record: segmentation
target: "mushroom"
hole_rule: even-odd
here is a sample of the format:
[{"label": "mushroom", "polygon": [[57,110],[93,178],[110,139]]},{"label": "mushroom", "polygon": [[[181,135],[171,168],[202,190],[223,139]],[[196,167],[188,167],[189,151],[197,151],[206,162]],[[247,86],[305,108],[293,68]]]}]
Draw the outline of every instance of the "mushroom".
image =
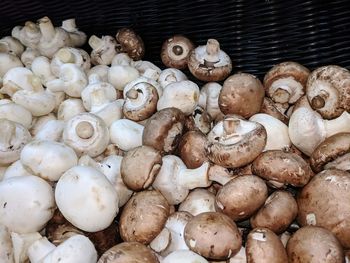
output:
[{"label": "mushroom", "polygon": [[205,147],[207,140],[206,136],[202,132],[198,131],[189,131],[182,136],[179,143],[178,148],[179,156],[188,168],[193,169],[200,167],[204,162],[208,161],[208,159],[205,151]]},{"label": "mushroom", "polygon": [[69,35],[64,29],[57,27],[55,28],[52,23],[50,19],[46,16],[38,20],[41,35],[37,48],[41,54],[49,58],[52,58],[55,53],[62,47],[66,46],[70,41]]},{"label": "mushroom", "polygon": [[175,68],[169,68],[162,70],[158,80],[160,84],[163,89],[168,85],[174,82],[177,82],[187,80],[187,76],[181,71]]},{"label": "mushroom", "polygon": [[5,180],[12,177],[21,176],[28,176],[32,175],[33,177],[33,174],[27,171],[24,167],[20,160],[18,160],[14,162],[9,166],[7,167],[3,175],[2,180]]},{"label": "mushroom", "polygon": [[184,229],[189,220],[193,217],[188,212],[173,212],[168,218],[165,227],[157,237],[150,243],[150,247],[159,254],[163,256],[166,256],[175,251],[182,250],[189,250],[185,242],[184,235]]},{"label": "mushroom", "polygon": [[36,49],[34,49],[27,47],[25,51],[22,53],[20,58],[25,67],[30,68],[32,63],[35,58],[41,56],[40,52]]},{"label": "mushroom", "polygon": [[156,112],[158,99],[159,98],[158,93],[156,86],[154,86],[152,81],[145,80],[145,82],[137,81],[138,79],[129,83],[124,89],[124,93],[125,93],[124,97],[123,112],[124,116],[129,119],[135,121],[140,121],[145,120],[152,116]]},{"label": "mushroom", "polygon": [[154,255],[153,251],[144,245],[138,242],[124,242],[119,244],[112,247],[101,256],[97,263],[157,263],[159,262],[155,255]]},{"label": "mushroom", "polygon": [[42,129],[47,122],[53,120],[57,120],[57,119],[54,113],[51,113],[46,115],[34,118],[33,119],[30,129],[30,132],[32,136],[36,136]]},{"label": "mushroom", "polygon": [[285,152],[280,150],[271,150],[263,153],[258,156],[253,162],[252,169],[253,173],[265,179],[268,183],[274,187],[279,188],[283,187],[287,185],[291,185],[297,187],[301,187],[307,184],[313,175],[310,165],[301,157],[297,154],[289,152]]},{"label": "mushroom", "polygon": [[26,128],[29,129],[32,123],[32,116],[31,112],[24,107],[13,102],[9,100],[10,101],[6,101],[3,99],[1,100],[0,101],[0,119],[6,119],[10,121],[16,122],[22,125]]},{"label": "mushroom", "polygon": [[67,122],[63,132],[63,142],[75,150],[78,155],[87,154],[93,157],[97,156],[103,152],[106,148],[109,143],[109,132],[107,127],[103,120],[93,114],[87,113],[82,113],[73,117]]},{"label": "mushroom", "polygon": [[191,73],[198,79],[204,81],[220,81],[225,79],[231,73],[232,67],[232,63],[230,58],[224,51],[220,50],[220,46],[219,42],[215,39],[208,39],[207,44],[202,46],[199,46],[193,50],[192,50],[188,59],[188,67]]},{"label": "mushroom", "polygon": [[[89,232],[94,232],[102,230],[109,226],[118,212],[118,196],[113,186],[103,174],[96,169],[86,166],[74,166],[65,172],[60,178],[55,189],[55,197],[58,208],[66,219],[72,224],[80,229]],[[76,206],[72,206],[72,204],[76,204]],[[86,200],[83,202],[80,200]]]},{"label": "mushroom", "polygon": [[242,243],[242,238],[236,224],[227,216],[218,212],[206,212],[198,215],[189,220],[184,230],[184,236],[187,246],[193,251],[206,258],[218,260],[225,260],[236,254],[240,250]]},{"label": "mushroom", "polygon": [[133,121],[126,119],[120,119],[115,121],[111,124],[109,129],[110,137],[111,142],[117,145],[120,149],[124,151],[128,151],[136,147],[143,145],[142,141],[142,137],[144,132],[144,126]]},{"label": "mushroom", "polygon": [[79,114],[86,112],[86,111],[84,107],[83,102],[81,99],[77,99],[72,98],[64,100],[60,104],[57,113],[57,118],[58,120],[62,120],[66,122]]},{"label": "mushroom", "polygon": [[133,61],[129,56],[127,53],[119,53],[114,56],[111,64],[112,66],[119,65],[123,65],[130,66],[133,62]]},{"label": "mushroom", "polygon": [[222,88],[222,87],[219,83],[213,82],[209,82],[204,85],[201,89],[200,94],[198,105],[204,109],[205,109],[207,113],[211,116],[211,118],[215,120],[219,118],[222,114],[219,107],[219,101],[218,103],[219,97],[220,92]]},{"label": "mushroom", "polygon": [[122,28],[117,31],[116,38],[117,42],[120,46],[120,51],[128,54],[130,58],[134,59],[135,60],[141,60],[145,53],[145,49],[144,44],[140,36],[135,33],[132,29],[126,28]]},{"label": "mushroom", "polygon": [[350,133],[338,133],[326,139],[321,143],[318,146],[313,152],[310,157],[310,164],[312,168],[315,172],[320,172],[324,169],[337,169],[350,171]]},{"label": "mushroom", "polygon": [[266,93],[274,102],[278,103],[282,103],[294,104],[299,98],[305,94],[305,89],[307,80],[310,72],[307,68],[296,62],[289,61],[287,62],[279,63],[267,72],[264,78],[264,86]]},{"label": "mushroom", "polygon": [[127,65],[114,65],[116,66],[111,66],[108,71],[108,82],[112,84],[117,90],[119,90],[123,91],[124,87],[129,83],[135,80],[139,77],[139,73],[138,70],[131,66]]},{"label": "mushroom", "polygon": [[245,118],[248,118],[260,111],[263,102],[264,96],[264,90],[263,86],[258,78],[253,75],[246,73],[239,73],[233,75],[226,79],[220,92],[218,100],[220,109],[223,114],[236,114],[240,115]]},{"label": "mushroom", "polygon": [[282,243],[277,235],[269,229],[259,227],[261,228],[256,228],[251,231],[250,232],[247,238],[246,247],[247,263],[252,263],[256,262],[269,263],[271,262],[282,263],[288,262],[288,259],[286,251]]},{"label": "mushroom", "polygon": [[169,68],[183,69],[187,68],[188,59],[192,51],[195,47],[191,40],[190,40],[184,36],[180,35],[175,35],[164,42],[162,46],[161,53],[161,58],[164,65]]},{"label": "mushroom", "polygon": [[124,207],[120,217],[119,226],[120,234],[123,240],[127,242],[139,242],[147,246],[163,229],[170,212],[170,208],[168,203],[164,197],[158,192],[154,190],[145,190],[135,194],[126,204]]},{"label": "mushroom", "polygon": [[253,228],[262,227],[269,229],[277,234],[279,234],[286,230],[296,217],[298,212],[298,207],[295,199],[289,192],[285,191],[275,191],[267,198],[264,204],[257,212],[257,213],[250,218],[250,223]]},{"label": "mushroom", "polygon": [[182,211],[187,212],[195,216],[202,213],[207,212],[214,212],[216,211],[215,206],[215,195],[208,190],[206,189],[196,188],[190,192],[186,198],[179,206],[178,211]]},{"label": "mushroom", "polygon": [[274,150],[280,150],[287,149],[291,146],[291,142],[288,131],[288,126],[279,120],[267,114],[262,113],[258,113],[250,117],[249,121],[257,122],[264,126],[267,134],[267,139],[265,147],[263,151]]},{"label": "mushroom", "polygon": [[58,181],[64,172],[76,165],[77,165],[78,159],[73,149],[69,147],[62,143],[51,141],[39,140],[35,140],[25,145],[21,152],[20,160],[25,169],[27,170],[32,174],[40,177],[46,180],[51,181]]},{"label": "mushroom", "polygon": [[139,74],[146,77],[151,78],[156,81],[158,80],[159,75],[160,75],[162,70],[157,66],[151,62],[149,61],[139,60],[137,61],[130,61],[130,65],[139,71]]},{"label": "mushroom", "polygon": [[253,161],[263,150],[266,144],[266,138],[267,136],[265,128],[260,124],[255,122],[247,121],[236,115],[229,115],[224,117],[224,120],[217,123],[209,133],[207,137],[208,139],[208,143],[206,147],[206,151],[208,155],[209,160],[218,165],[229,168],[236,168],[244,166]]},{"label": "mushroom", "polygon": [[35,242],[29,247],[28,252],[30,262],[34,263],[45,262],[50,263],[61,262],[91,263],[95,263],[97,260],[97,253],[95,248],[92,242],[88,238],[83,235],[78,234],[71,237],[65,241],[57,247],[56,247],[51,243],[44,237],[39,240]]},{"label": "mushroom", "polygon": [[350,72],[345,68],[333,65],[319,67],[311,73],[307,81],[306,94],[312,108],[318,112],[325,119],[333,119],[340,116],[345,111],[350,111]]},{"label": "mushroom", "polygon": [[108,82],[108,75],[109,67],[106,65],[97,65],[95,66],[90,68],[87,72],[87,76],[88,78],[93,74],[97,74],[102,82]]},{"label": "mushroom", "polygon": [[23,65],[20,59],[15,55],[7,53],[1,52],[0,53],[0,84],[2,84],[2,79],[6,73],[8,71],[13,68],[20,67],[24,66]]},{"label": "mushroom", "polygon": [[4,119],[0,119],[0,165],[5,165],[10,164],[16,161],[20,158],[20,154],[24,146],[31,140],[31,136],[28,130],[20,124],[9,120]]},{"label": "mushroom", "polygon": [[177,262],[186,263],[194,263],[192,262],[201,263],[208,263],[208,261],[203,257],[199,255],[198,254],[188,250],[179,250],[173,252],[164,258],[161,262],[164,263],[179,263]]},{"label": "mushroom", "polygon": [[13,37],[17,39],[25,46],[34,49],[36,49],[39,43],[42,34],[38,26],[38,25],[33,22],[29,21],[27,21],[24,26],[18,26],[14,27],[11,33]]},{"label": "mushroom", "polygon": [[42,85],[46,86],[47,82],[48,82],[55,79],[56,78],[53,74],[51,70],[50,64],[50,60],[47,57],[43,56],[39,56],[33,59],[30,67],[33,73],[40,78]]},{"label": "mushroom", "polygon": [[350,248],[350,217],[348,216],[350,213],[350,205],[348,201],[350,197],[350,193],[348,189],[350,184],[350,174],[345,171],[334,169],[329,170],[325,170],[314,176],[308,184],[304,186],[297,198],[298,209],[298,215],[297,219],[301,226],[312,225],[322,227],[331,231],[337,238],[344,248]]},{"label": "mushroom", "polygon": [[159,152],[151,147],[147,146],[140,146],[128,151],[122,160],[120,170],[123,181],[128,188],[135,191],[139,191],[147,188],[152,184],[161,168],[162,162],[162,158]]},{"label": "mushroom", "polygon": [[186,198],[189,193],[189,190],[199,187],[207,187],[211,184],[209,176],[209,163],[207,162],[203,163],[199,168],[193,169],[187,169],[185,165],[180,158],[174,155],[165,155],[162,159],[162,166],[155,179],[153,183],[153,187],[162,193],[169,203],[171,205],[176,205],[182,202]]},{"label": "mushroom", "polygon": [[216,202],[217,210],[229,216],[232,220],[237,221],[249,218],[252,215],[263,205],[266,200],[268,196],[267,187],[265,183],[262,179],[257,176],[253,175],[243,175],[235,177],[225,184],[218,192],[216,196]]},{"label": "mushroom", "polygon": [[10,53],[15,55],[18,57],[22,56],[21,55],[24,51],[24,47],[19,40],[11,36],[6,36],[0,39],[0,52]]},{"label": "mushroom", "polygon": [[[289,119],[289,117],[282,112],[280,110],[277,106],[270,98],[264,97],[263,103],[259,112],[267,114],[279,120],[285,124],[288,125]],[[296,104],[294,104],[293,107],[294,108]],[[290,108],[292,108],[291,106]]]},{"label": "mushroom", "polygon": [[13,232],[11,232],[11,238],[13,250],[13,259],[15,260],[10,262],[14,263],[12,262],[18,263],[25,262],[29,262],[28,253],[28,249],[33,243],[42,238],[42,236],[37,232],[30,233],[24,234],[20,234]]},{"label": "mushroom", "polygon": [[150,146],[161,152],[161,154],[174,152],[178,145],[180,137],[183,133],[185,117],[183,113],[179,109],[175,108],[166,108],[157,112],[147,120],[143,133],[142,138],[142,145]]},{"label": "mushroom", "polygon": [[116,46],[117,44],[115,39],[111,36],[102,36],[102,38],[100,38],[94,35],[93,35],[89,38],[88,43],[92,49],[91,56],[91,60],[92,64],[97,65],[110,65],[114,56],[116,55]]},{"label": "mushroom", "polygon": [[198,85],[193,82],[188,80],[176,82],[171,83],[164,88],[163,93],[158,100],[157,109],[159,111],[166,108],[171,108],[171,107],[180,109],[185,115],[189,115],[193,113],[194,110],[198,103],[199,95],[200,91]]},{"label": "mushroom", "polygon": [[69,46],[75,47],[79,47],[84,45],[86,41],[87,37],[85,33],[81,31],[77,28],[76,23],[74,18],[70,18],[72,19],[67,19],[63,21],[62,20],[62,25],[61,27],[68,33],[70,41],[69,42]]},{"label": "mushroom", "polygon": [[13,263],[14,261],[14,255],[10,232],[6,226],[0,224],[0,257],[3,263]]},{"label": "mushroom", "polygon": [[10,231],[22,234],[36,232],[42,229],[51,218],[55,208],[54,194],[51,186],[44,180],[36,176],[17,176],[15,177],[9,178],[0,182],[0,223],[6,226]]},{"label": "mushroom", "polygon": [[71,97],[75,97],[79,98],[83,89],[88,85],[88,80],[86,75],[82,68],[76,65],[71,63],[66,63],[68,64],[63,64],[60,68],[59,78],[50,81],[46,83],[47,89],[53,92],[57,92],[64,91],[67,95]]},{"label": "mushroom", "polygon": [[289,136],[293,144],[301,151],[309,157],[319,144],[327,138],[337,133],[344,132],[350,132],[350,114],[345,111],[338,117],[334,119],[330,120],[323,120],[320,114],[306,107],[300,107],[293,112],[290,118],[289,125]]},{"label": "mushroom", "polygon": [[35,140],[43,140],[54,141],[58,142],[61,141],[65,124],[64,121],[60,120],[50,120],[44,124],[40,130],[34,137]]},{"label": "mushroom", "polygon": [[325,229],[320,227],[310,226],[305,226],[296,231],[293,235],[289,240],[287,244],[287,251],[289,259],[289,262],[293,263],[302,262],[318,263],[320,262],[324,263],[329,262],[344,262],[344,254],[341,245],[334,235],[329,231]]}]

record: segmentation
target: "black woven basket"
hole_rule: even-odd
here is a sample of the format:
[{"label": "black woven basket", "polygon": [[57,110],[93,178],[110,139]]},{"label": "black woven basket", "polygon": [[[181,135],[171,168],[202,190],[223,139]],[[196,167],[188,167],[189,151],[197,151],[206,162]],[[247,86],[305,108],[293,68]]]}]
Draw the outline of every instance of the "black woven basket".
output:
[{"label": "black woven basket", "polygon": [[262,77],[270,67],[279,62],[289,60],[297,61],[312,69],[325,64],[336,64],[346,67],[350,67],[350,0],[309,1],[303,0],[284,1],[270,0],[237,0],[219,1],[199,0],[193,1],[183,0],[160,1],[150,0],[146,1],[132,0],[125,1],[67,0],[39,1],[31,0],[2,0],[0,6],[0,36],[9,35],[15,25],[22,24],[27,20],[35,21],[46,15],[50,17],[56,25],[60,25],[61,21],[68,18],[76,18],[78,27],[89,35],[93,33],[101,35],[110,34],[114,35],[120,27],[132,27],[141,35],[146,45],[146,59],[162,66],[159,55],[162,42],[167,38],[175,34],[185,34],[197,44],[204,44],[208,38],[215,38],[219,40],[223,49],[230,55],[234,62],[234,71],[245,71]]}]

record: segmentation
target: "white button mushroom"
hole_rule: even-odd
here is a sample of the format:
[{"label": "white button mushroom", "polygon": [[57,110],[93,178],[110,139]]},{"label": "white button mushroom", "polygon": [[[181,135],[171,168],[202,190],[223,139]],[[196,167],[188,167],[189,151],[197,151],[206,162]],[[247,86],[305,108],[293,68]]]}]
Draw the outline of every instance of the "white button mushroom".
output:
[{"label": "white button mushroom", "polygon": [[102,153],[106,148],[109,142],[110,138],[108,129],[106,125],[102,119],[97,116],[93,114],[87,113],[82,113],[77,115],[72,118],[67,122],[63,132],[63,142],[74,149],[78,155],[87,154],[94,157]]},{"label": "white button mushroom", "polygon": [[15,103],[9,100],[7,101],[3,99],[4,100],[0,100],[0,119],[5,119],[22,124],[24,127],[28,129],[31,125],[32,121],[32,113],[22,106]]},{"label": "white button mushroom", "polygon": [[31,67],[30,67],[34,74],[40,78],[42,84],[46,86],[46,83],[56,78],[53,74],[50,67],[50,61],[47,57],[43,56],[39,56],[34,59],[31,64]]},{"label": "white button mushroom", "polygon": [[39,131],[34,137],[34,139],[39,140],[59,141],[61,141],[65,125],[64,121],[60,120],[49,120],[49,121],[45,123]]},{"label": "white button mushroom", "polygon": [[55,195],[56,202],[59,209],[65,218],[76,227],[88,232],[96,232],[107,228],[112,222],[118,211],[118,196],[113,186],[103,174],[96,169],[85,166],[75,166],[64,173],[61,177],[56,186]]},{"label": "white button mushroom", "polygon": [[126,85],[130,82],[138,78],[139,76],[139,72],[134,67],[125,65],[117,65],[109,68],[108,75],[108,82],[112,84],[117,90],[123,90]]},{"label": "white button mushroom", "polygon": [[22,54],[20,58],[25,67],[30,68],[32,63],[35,58],[41,56],[40,52],[36,49],[34,49],[27,47],[25,51]]},{"label": "white button mushroom", "polygon": [[33,22],[29,21],[27,21],[24,26],[17,26],[13,28],[12,32],[12,36],[20,41],[24,46],[29,47],[33,49],[36,49],[41,37],[41,33],[39,28],[38,25]]},{"label": "white button mushroom", "polygon": [[180,263],[178,262],[185,263],[190,263],[194,262],[203,263],[208,263],[208,261],[203,257],[189,250],[178,250],[173,252],[163,259],[162,263]]},{"label": "white button mushroom", "polygon": [[6,36],[0,39],[0,52],[10,53],[20,57],[24,50],[24,46],[20,43],[20,41],[15,38],[11,36]]},{"label": "white button mushroom", "polygon": [[168,69],[164,69],[159,76],[159,78],[158,80],[160,84],[163,89],[168,85],[171,83],[180,81],[187,80],[187,76],[181,71],[175,68],[166,68]]},{"label": "white button mushroom", "polygon": [[4,263],[14,263],[14,257],[13,248],[11,240],[11,236],[9,231],[6,226],[0,224],[0,254],[1,262]]},{"label": "white button mushroom", "polygon": [[58,120],[62,120],[66,122],[78,114],[86,112],[85,107],[84,109],[83,101],[80,99],[76,99],[70,98],[72,99],[67,99],[63,101],[62,102],[59,106],[58,108],[57,117]]},{"label": "white button mushroom", "polygon": [[7,53],[1,52],[0,53],[0,84],[1,82],[1,81],[6,72],[12,68],[19,67],[23,66],[23,65],[19,58],[15,55]]},{"label": "white button mushroom", "polygon": [[91,56],[91,62],[95,65],[110,65],[114,56],[116,55],[116,46],[117,44],[115,39],[111,36],[102,36],[102,38],[100,38],[94,35],[93,35],[89,38],[88,43],[93,50],[92,49]]},{"label": "white button mushroom", "polygon": [[144,128],[145,127],[133,121],[126,119],[119,119],[121,120],[117,120],[112,123],[109,129],[110,133],[111,142],[117,145],[121,150],[126,151],[127,151],[142,145],[142,137]]},{"label": "white button mushroom", "polygon": [[8,227],[11,231],[19,233],[27,233],[36,232],[42,229],[51,218],[53,214],[55,206],[54,196],[52,188],[46,181],[36,176],[19,176],[0,181],[0,223]]},{"label": "white button mushroom", "polygon": [[201,88],[200,95],[198,105],[207,111],[209,115],[210,115],[212,119],[216,119],[220,116],[222,115],[222,114],[219,107],[219,103],[218,101],[220,92],[222,88],[222,86],[218,83],[214,82],[210,82],[206,84]]},{"label": "white button mushroom", "polygon": [[13,163],[8,167],[7,168],[3,176],[3,180],[13,177],[18,176],[28,176],[32,175],[33,177],[33,174],[27,171],[24,167],[20,160],[17,160],[17,161]]},{"label": "white button mushroom", "polygon": [[68,33],[70,41],[69,42],[69,46],[75,47],[79,47],[84,45],[87,39],[87,37],[85,33],[81,31],[77,28],[76,23],[74,18],[70,18],[72,19],[67,19],[63,21],[62,20],[62,25],[61,27]]},{"label": "white button mushroom", "polygon": [[184,201],[180,204],[178,211],[184,211],[189,213],[195,216],[201,213],[206,212],[214,212],[216,211],[215,206],[215,195],[208,190],[206,189],[202,189],[198,188],[191,191]]},{"label": "white button mushroom", "polygon": [[102,82],[108,82],[108,75],[109,67],[106,65],[97,65],[93,67],[87,72],[87,76],[90,77],[90,75],[95,74],[97,74]]},{"label": "white button mushroom", "polygon": [[27,262],[29,261],[28,254],[28,248],[36,241],[42,238],[40,234],[37,232],[24,234],[20,234],[13,232],[11,232],[11,237],[13,249],[14,263],[18,263]]}]

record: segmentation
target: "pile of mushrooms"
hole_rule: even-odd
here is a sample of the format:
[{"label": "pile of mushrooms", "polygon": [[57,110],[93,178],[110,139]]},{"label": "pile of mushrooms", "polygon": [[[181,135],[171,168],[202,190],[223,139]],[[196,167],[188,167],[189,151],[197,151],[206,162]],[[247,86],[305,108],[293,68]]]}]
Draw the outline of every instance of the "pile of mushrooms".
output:
[{"label": "pile of mushrooms", "polygon": [[[13,29],[11,36],[0,38],[0,261],[4,263],[161,263],[224,262],[228,263],[279,262],[350,262],[350,71],[339,66],[329,65],[310,70],[296,62],[282,62],[269,70],[262,81],[248,73],[232,73],[232,60],[221,48],[217,39],[210,39],[198,46],[183,35],[176,35],[164,41],[160,57],[167,68],[163,69],[149,61],[144,61],[145,46],[140,36],[131,29],[121,28],[115,35],[89,36],[79,30],[73,18],[63,21],[61,26],[55,26],[47,16],[35,22],[29,21]],[[187,68],[199,82],[190,81],[182,71]],[[91,48],[89,52],[80,48],[87,42]]]}]

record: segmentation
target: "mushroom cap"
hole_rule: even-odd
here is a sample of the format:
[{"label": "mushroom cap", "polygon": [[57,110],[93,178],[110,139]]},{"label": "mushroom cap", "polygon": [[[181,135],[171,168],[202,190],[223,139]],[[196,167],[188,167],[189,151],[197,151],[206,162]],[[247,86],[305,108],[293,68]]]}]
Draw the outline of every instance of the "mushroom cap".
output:
[{"label": "mushroom cap", "polygon": [[259,209],[257,213],[250,218],[250,223],[253,228],[260,227],[264,227],[269,229],[277,234],[279,234],[286,230],[296,217],[298,212],[298,207],[295,199],[289,192],[285,191],[275,191],[267,198],[263,206]]},{"label": "mushroom cap", "polygon": [[251,263],[255,262],[268,263],[272,262],[277,263],[284,263],[288,262],[288,259],[286,251],[281,241],[277,235],[268,228],[256,228],[249,232],[246,243],[246,248],[247,262],[251,262]]},{"label": "mushroom cap", "polygon": [[207,157],[214,163],[221,166],[229,168],[237,168],[245,165],[253,161],[263,150],[266,144],[267,134],[265,128],[260,124],[255,122],[247,121],[238,116],[232,115],[224,116],[224,120],[217,123],[208,135],[208,143],[206,147]]},{"label": "mushroom cap", "polygon": [[120,44],[121,48],[121,52],[126,52],[129,56],[131,58],[135,60],[141,60],[145,53],[145,48],[144,43],[142,39],[136,32],[131,29],[127,28],[121,28],[123,29],[119,29],[116,35],[116,39],[119,44]]},{"label": "mushroom cap", "polygon": [[322,227],[331,231],[345,248],[350,248],[350,193],[349,189],[350,181],[350,174],[345,171],[334,169],[329,170],[325,170],[314,176],[308,184],[304,186],[297,198],[297,201],[299,209],[297,219],[301,226],[312,225]]},{"label": "mushroom cap", "polygon": [[255,114],[259,112],[263,103],[265,92],[262,84],[258,78],[253,75],[246,73],[239,73],[233,75],[226,79],[220,92],[218,100],[219,100],[219,106],[222,113],[226,115],[229,114],[237,114],[244,117],[244,118],[248,118]]},{"label": "mushroom cap", "polygon": [[240,250],[242,243],[242,238],[236,224],[227,216],[218,212],[206,212],[198,215],[189,220],[184,230],[184,236],[187,246],[193,251],[204,257],[212,259],[223,260],[227,259],[236,254]]},{"label": "mushroom cap", "polygon": [[109,143],[110,138],[108,129],[104,121],[99,117],[93,114],[89,113],[81,113],[74,116],[67,122],[63,132],[63,142],[74,149],[78,155],[87,154],[92,157],[94,157],[102,153],[106,148]]},{"label": "mushroom cap", "polygon": [[170,207],[166,199],[158,191],[152,190],[145,190],[137,193],[126,203],[121,214],[119,225],[120,234],[123,240],[127,242],[135,241],[147,245],[161,232],[164,227],[170,212]]},{"label": "mushroom cap", "polygon": [[143,145],[151,146],[162,153],[172,153],[177,147],[184,128],[185,116],[179,109],[175,108],[166,108],[157,112],[151,117],[147,121],[143,132],[142,141]]},{"label": "mushroom cap", "polygon": [[191,52],[194,48],[194,44],[187,38],[181,35],[176,35],[168,39],[163,43],[161,51],[161,58],[163,63],[166,67],[180,69],[184,69],[188,66],[187,65],[188,58]]},{"label": "mushroom cap", "polygon": [[350,151],[350,133],[339,133],[325,139],[321,144],[319,144],[310,157],[310,164],[312,168],[315,172],[321,172],[324,168],[328,169],[333,168],[339,168],[339,164],[343,162],[347,164],[344,168],[344,170],[349,170],[350,156],[349,157]]},{"label": "mushroom cap", "polygon": [[289,120],[288,116],[287,116],[278,109],[275,104],[270,98],[264,97],[263,103],[259,112],[267,114],[281,121],[287,125],[288,125]]},{"label": "mushroom cap", "polygon": [[67,146],[63,143],[53,141],[39,140],[35,140],[25,145],[21,152],[21,156],[20,158],[21,162],[25,168],[27,170],[34,175],[36,175],[46,180],[52,181],[56,181],[60,178],[63,173],[78,163],[78,159],[76,154],[73,149]]},{"label": "mushroom cap", "polygon": [[232,69],[232,63],[230,58],[224,51],[220,50],[220,45],[218,41],[214,39],[208,39],[207,44],[202,46],[199,46],[193,50],[192,50],[188,59],[188,67],[190,71],[197,79],[208,82],[211,81],[219,81],[223,80],[231,73]]},{"label": "mushroom cap", "polygon": [[159,152],[151,147],[147,146],[141,146],[128,151],[127,153],[123,158],[121,164],[121,174],[123,181],[128,188],[132,190],[137,191],[148,188],[153,182],[156,176],[161,168],[162,162],[162,158]]},{"label": "mushroom cap", "polygon": [[289,258],[289,262],[294,263],[304,262],[315,263],[337,262],[341,263],[344,262],[344,255],[343,250],[340,243],[332,233],[326,229],[320,227],[310,226],[305,226],[296,231],[293,235],[289,240],[286,248]]},{"label": "mushroom cap", "polygon": [[101,256],[97,263],[157,263],[159,262],[153,251],[144,245],[138,242],[124,242],[119,244],[112,247]]},{"label": "mushroom cap", "polygon": [[9,178],[0,182],[0,223],[8,227],[11,232],[15,232],[21,234],[31,233],[39,231],[43,228],[53,215],[55,207],[54,193],[51,186],[44,180],[36,176],[17,176],[15,177]]},{"label": "mushroom cap", "polygon": [[262,179],[257,176],[253,175],[244,175],[235,177],[225,184],[218,192],[216,196],[216,202],[217,210],[229,216],[232,220],[236,221],[241,220],[248,218],[253,214],[263,205],[266,200],[268,196],[267,187],[265,183]]},{"label": "mushroom cap", "polygon": [[[284,89],[286,87],[288,91],[288,86],[296,88],[294,90],[290,90],[290,97],[285,99],[287,99],[289,103],[295,103],[305,92],[306,83],[310,72],[307,68],[296,62],[289,61],[287,62],[279,63],[269,70],[266,74],[263,81],[266,92],[269,97],[273,98],[276,91],[280,88]],[[279,102],[275,98],[274,101]]]},{"label": "mushroom cap", "polygon": [[279,186],[288,184],[297,187],[301,187],[307,184],[313,175],[310,165],[301,157],[297,154],[289,152],[285,152],[281,150],[271,150],[263,153],[258,156],[253,162],[252,170],[254,175],[255,174],[267,180],[271,185]]},{"label": "mushroom cap", "polygon": [[178,147],[179,155],[182,160],[189,169],[194,169],[200,167],[204,162],[209,161],[206,154],[205,147],[207,142],[207,138],[202,132],[198,131],[189,131],[182,136],[179,143]]},{"label": "mushroom cap", "polygon": [[55,197],[57,205],[64,217],[72,224],[78,228],[88,232],[95,232],[103,230],[109,226],[118,212],[118,196],[113,186],[103,174],[103,173],[94,168],[87,166],[75,166],[63,174],[56,185],[55,192]]},{"label": "mushroom cap", "polygon": [[332,119],[338,117],[345,111],[350,111],[350,72],[345,68],[333,65],[319,67],[311,73],[307,81],[306,92],[307,96],[312,108],[322,115],[323,119]]}]

